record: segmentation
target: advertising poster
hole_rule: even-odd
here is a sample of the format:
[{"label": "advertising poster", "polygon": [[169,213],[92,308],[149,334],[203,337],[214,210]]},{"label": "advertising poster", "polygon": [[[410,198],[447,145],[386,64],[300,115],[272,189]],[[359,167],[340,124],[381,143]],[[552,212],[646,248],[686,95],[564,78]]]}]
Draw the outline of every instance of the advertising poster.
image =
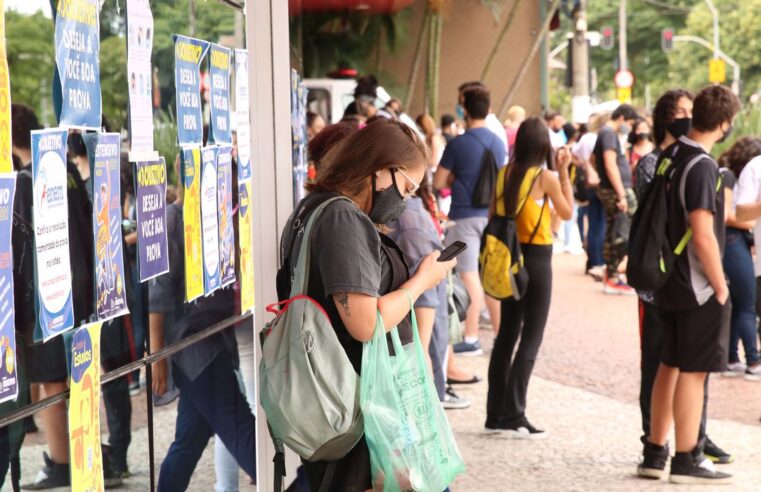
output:
[{"label": "advertising poster", "polygon": [[232,198],[232,146],[223,146],[218,149],[217,162],[217,170],[218,182],[217,186],[218,194],[219,251],[220,265],[220,286],[224,287],[235,282],[235,237],[233,221]]},{"label": "advertising poster", "polygon": [[152,79],[151,58],[153,39],[153,19],[148,0],[127,0],[127,68],[129,100],[129,122],[131,145],[131,153],[133,157],[151,155],[154,149],[153,134],[152,91]]},{"label": "advertising poster", "polygon": [[220,287],[220,276],[219,267],[220,261],[219,246],[217,190],[218,186],[217,167],[216,161],[218,148],[213,146],[203,148],[202,155],[201,188],[200,198],[201,202],[201,217],[203,252],[203,267],[204,292],[207,297]]},{"label": "advertising poster", "polygon": [[34,205],[33,210],[35,257],[35,277],[37,288],[37,321],[45,341],[73,327],[74,321],[68,227],[68,214],[66,148],[67,130],[55,129],[31,131],[32,147],[32,166]]},{"label": "advertising poster", "polygon": [[12,248],[11,239],[13,215],[13,203],[15,191],[15,174],[2,174],[0,178],[0,403],[17,398],[19,389],[16,366],[15,318],[14,313]]},{"label": "advertising poster", "polygon": [[253,254],[253,230],[251,194],[252,186],[252,173],[250,159],[250,133],[248,91],[248,58],[246,50],[235,50],[235,89],[238,153],[237,157],[238,173],[238,221],[239,243],[239,266],[241,301],[241,312],[245,313],[254,309],[255,300]]},{"label": "advertising poster", "polygon": [[102,323],[98,322],[83,326],[74,333],[72,341],[69,413],[68,417],[70,448],[70,467],[72,491],[90,492],[104,490],[104,482],[100,432],[100,392],[101,369],[100,344]]},{"label": "advertising poster", "polygon": [[169,271],[167,232],[166,225],[166,195],[167,179],[165,162],[163,157],[158,160],[136,163],[136,213],[138,237],[138,261],[140,282],[144,282]]},{"label": "advertising poster", "polygon": [[122,213],[120,187],[121,168],[120,155],[120,133],[90,133],[83,135],[87,147],[91,168],[91,178],[86,185],[92,186],[92,222],[94,242],[94,251],[96,310],[97,319],[103,321],[128,313],[126,297],[122,240]]},{"label": "advertising poster", "polygon": [[181,153],[182,157],[183,194],[184,254],[186,293],[185,300],[189,302],[203,295],[204,291],[203,252],[201,226],[201,151],[199,146],[190,148],[183,148]]},{"label": "advertising poster", "polygon": [[211,44],[209,60],[211,85],[210,93],[211,97],[210,115],[211,129],[211,141],[217,144],[232,144],[232,137],[230,119],[230,85],[231,63],[231,50],[216,44]]},{"label": "advertising poster", "polygon": [[67,0],[58,2],[55,30],[56,63],[62,86],[62,107],[59,126],[95,129],[101,128],[101,94],[99,68],[99,0]]},{"label": "advertising poster", "polygon": [[291,88],[292,154],[294,201],[294,208],[306,195],[305,185],[308,171],[308,167],[306,149],[307,140],[306,127],[306,114],[307,92],[300,74],[292,68],[291,73]]},{"label": "advertising poster", "polygon": [[11,112],[11,100],[9,70],[7,60],[6,42],[5,33],[5,13],[4,0],[0,0],[0,173],[9,173],[13,171],[12,157],[11,126],[10,116]]},{"label": "advertising poster", "polygon": [[200,92],[200,75],[199,70],[201,62],[209,47],[208,42],[175,34],[175,75],[178,140],[180,145],[195,144],[200,146],[203,142],[203,129],[202,110]]}]

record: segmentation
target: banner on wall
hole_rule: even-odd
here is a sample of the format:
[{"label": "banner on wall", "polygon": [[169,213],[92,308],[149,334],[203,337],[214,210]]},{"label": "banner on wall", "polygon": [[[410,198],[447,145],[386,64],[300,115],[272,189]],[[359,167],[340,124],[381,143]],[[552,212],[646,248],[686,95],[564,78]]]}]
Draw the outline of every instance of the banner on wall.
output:
[{"label": "banner on wall", "polygon": [[58,2],[55,29],[56,64],[61,81],[62,108],[60,118],[60,126],[96,129],[101,128],[101,93],[99,67],[99,0],[68,0]]},{"label": "banner on wall", "polygon": [[136,163],[136,213],[138,237],[138,261],[140,282],[144,282],[163,274],[169,271],[167,234],[166,225],[166,193],[167,181],[165,161],[163,157],[158,160]]},{"label": "banner on wall", "polygon": [[120,151],[120,133],[89,133],[83,135],[88,151],[91,168],[91,178],[86,184],[92,187],[92,223],[94,242],[94,251],[96,310],[97,319],[103,321],[128,313],[125,285],[122,240],[122,213],[120,187],[121,170]]},{"label": "banner on wall", "polygon": [[100,344],[102,323],[98,322],[83,326],[75,332],[72,339],[69,413],[68,417],[70,448],[70,467],[72,491],[90,492],[104,490],[103,464],[100,433],[100,392],[101,369]]},{"label": "banner on wall", "polygon": [[217,144],[232,144],[232,138],[230,112],[230,84],[231,62],[231,50],[216,44],[211,44],[209,62],[211,83],[210,94],[211,106],[210,104],[211,141]]},{"label": "banner on wall", "polygon": [[153,37],[153,18],[148,0],[127,0],[127,66],[128,80],[131,156],[132,160],[142,157],[148,158],[154,154],[151,57]]},{"label": "banner on wall", "polygon": [[185,299],[188,303],[204,294],[203,252],[201,226],[201,150],[199,146],[190,148],[183,148],[181,153],[182,161],[183,206],[185,277]]},{"label": "banner on wall", "polygon": [[217,190],[218,186],[217,167],[217,157],[218,149],[215,145],[202,149],[201,191],[200,195],[201,205],[201,217],[203,252],[203,265],[204,292],[207,297],[220,287],[219,258],[218,209]]},{"label": "banner on wall", "polygon": [[17,398],[19,389],[17,372],[16,355],[15,322],[14,306],[12,245],[11,240],[13,216],[13,205],[15,192],[16,174],[2,174],[0,178],[0,403]]},{"label": "banner on wall", "polygon": [[32,166],[34,205],[33,210],[35,257],[35,277],[37,288],[37,322],[45,341],[73,327],[74,321],[68,227],[68,213],[66,148],[67,130],[55,129],[31,131],[32,147]]},{"label": "banner on wall", "polygon": [[220,286],[225,287],[235,282],[235,237],[233,221],[232,198],[232,146],[221,146],[218,150],[217,158],[218,194],[219,253],[220,263]]},{"label": "banner on wall", "polygon": [[238,152],[237,156],[238,174],[238,215],[239,249],[239,263],[241,298],[241,312],[244,313],[254,309],[255,299],[253,249],[252,192],[252,173],[250,159],[250,136],[248,80],[248,58],[246,50],[235,50],[235,91]]},{"label": "banner on wall", "polygon": [[11,99],[9,70],[7,60],[7,56],[5,32],[5,13],[4,0],[0,0],[0,173],[9,173],[13,171],[12,154],[11,125]]},{"label": "banner on wall", "polygon": [[209,42],[179,35],[175,35],[175,76],[178,141],[181,146],[191,144],[200,146],[203,142],[203,129],[202,110],[200,94],[200,76],[199,72],[201,61],[208,50]]}]

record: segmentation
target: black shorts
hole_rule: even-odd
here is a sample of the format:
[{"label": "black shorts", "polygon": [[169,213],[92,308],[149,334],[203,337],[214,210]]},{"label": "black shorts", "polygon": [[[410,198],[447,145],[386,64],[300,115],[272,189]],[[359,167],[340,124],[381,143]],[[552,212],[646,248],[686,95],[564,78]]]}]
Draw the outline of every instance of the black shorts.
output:
[{"label": "black shorts", "polygon": [[728,347],[730,336],[731,303],[729,298],[724,306],[720,305],[714,295],[703,305],[689,310],[673,311],[661,311],[660,316],[663,326],[663,338],[661,356],[661,362],[667,366],[677,368],[684,372],[723,372],[726,368],[728,360]]},{"label": "black shorts", "polygon": [[40,343],[33,345],[27,346],[28,379],[32,383],[65,382],[68,378],[68,366],[63,339],[63,335],[59,335],[45,343]]}]

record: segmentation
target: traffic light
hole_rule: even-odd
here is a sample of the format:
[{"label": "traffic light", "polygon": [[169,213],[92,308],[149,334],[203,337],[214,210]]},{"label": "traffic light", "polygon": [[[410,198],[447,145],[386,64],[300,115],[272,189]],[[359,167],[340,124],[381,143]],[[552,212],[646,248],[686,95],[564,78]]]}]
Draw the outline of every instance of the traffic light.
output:
[{"label": "traffic light", "polygon": [[602,37],[601,44],[601,48],[605,50],[613,50],[615,42],[614,36],[614,32],[613,27],[609,26],[603,26],[601,30]]},{"label": "traffic light", "polygon": [[671,52],[673,50],[674,36],[674,28],[666,28],[662,30],[661,43],[661,47],[664,52],[667,53]]}]

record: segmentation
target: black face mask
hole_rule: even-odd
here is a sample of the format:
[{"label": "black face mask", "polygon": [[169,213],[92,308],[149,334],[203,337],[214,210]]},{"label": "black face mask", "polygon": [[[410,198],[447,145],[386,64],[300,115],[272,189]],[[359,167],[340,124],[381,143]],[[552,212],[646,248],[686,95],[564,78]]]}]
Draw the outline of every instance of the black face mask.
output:
[{"label": "black face mask", "polygon": [[392,170],[392,184],[389,188],[379,191],[375,190],[376,184],[376,179],[374,174],[372,177],[372,187],[373,191],[372,198],[372,207],[369,216],[373,223],[380,224],[386,224],[399,218],[405,209],[405,202],[397,187],[395,174]]},{"label": "black face mask", "polygon": [[688,134],[691,128],[691,118],[679,118],[681,119],[676,119],[666,125],[666,129],[674,138],[679,139],[680,137]]},{"label": "black face mask", "polygon": [[628,140],[631,145],[635,145],[641,141],[648,140],[650,139],[650,133],[648,132],[641,132],[639,133],[630,133],[628,137]]},{"label": "black face mask", "polygon": [[726,131],[723,131],[723,136],[719,139],[717,143],[722,143],[726,141],[729,138],[733,131],[733,125],[730,125]]}]

